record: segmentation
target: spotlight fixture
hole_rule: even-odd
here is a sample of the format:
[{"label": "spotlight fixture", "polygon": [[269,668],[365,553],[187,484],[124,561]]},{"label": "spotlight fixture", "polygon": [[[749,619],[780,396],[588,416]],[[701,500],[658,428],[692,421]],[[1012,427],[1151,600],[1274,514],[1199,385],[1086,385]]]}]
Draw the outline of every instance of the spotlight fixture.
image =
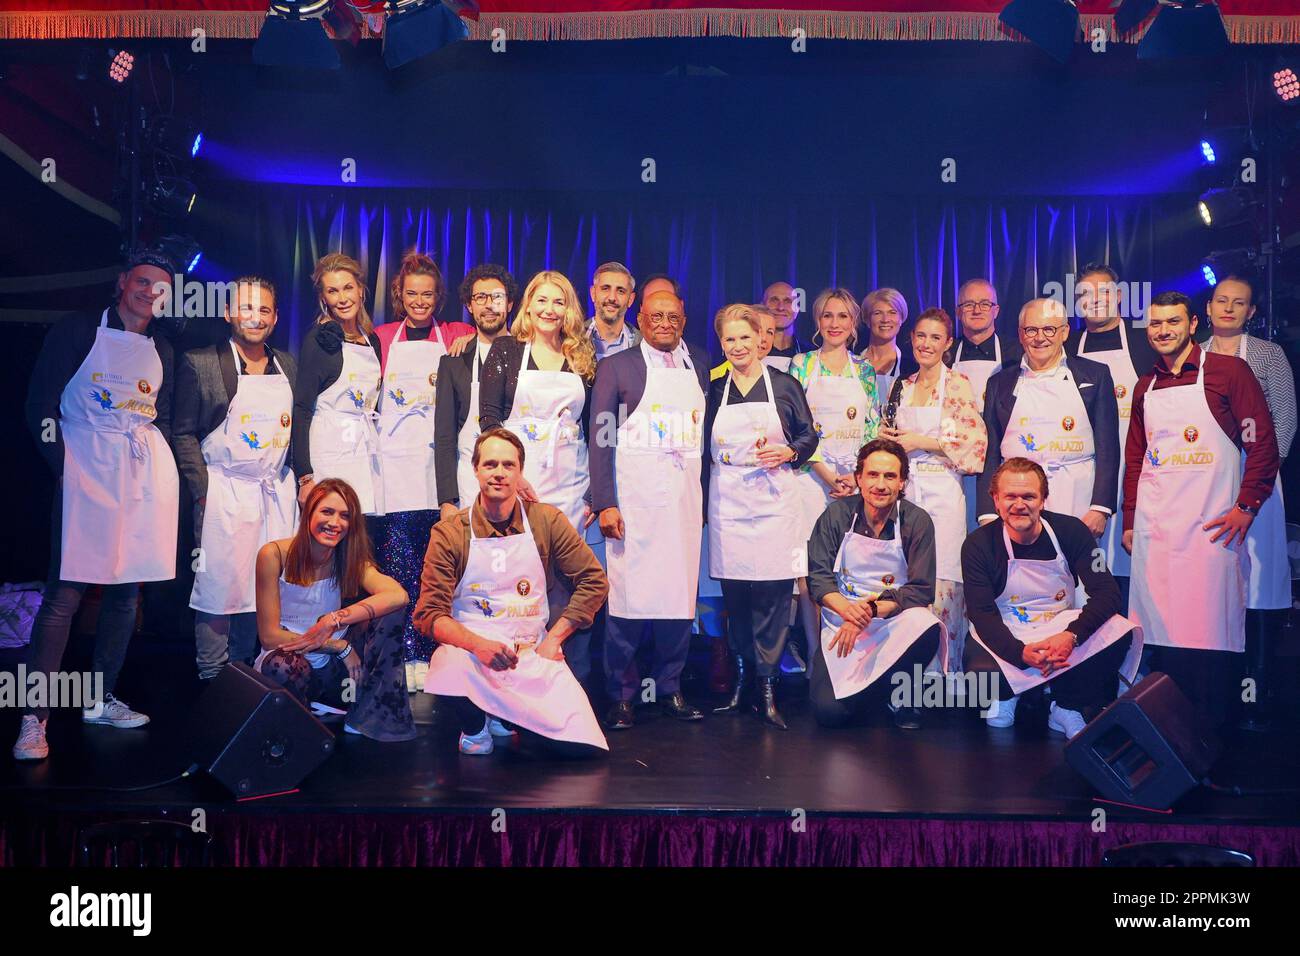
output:
[{"label": "spotlight fixture", "polygon": [[1223,278],[1233,275],[1250,275],[1255,269],[1256,262],[1260,254],[1260,249],[1251,247],[1245,247],[1234,249],[1213,251],[1201,260],[1202,275],[1207,285],[1213,287]]},{"label": "spotlight fixture", "polygon": [[1000,21],[1042,49],[1051,57],[1061,63],[1068,61],[1075,43],[1081,37],[1079,12],[1074,0],[1011,0],[998,16]]},{"label": "spotlight fixture", "polygon": [[110,51],[112,58],[109,65],[108,74],[110,79],[118,83],[124,83],[131,73],[134,66],[135,59],[133,54],[125,50]]},{"label": "spotlight fixture", "polygon": [[271,0],[268,13],[253,48],[253,61],[259,66],[322,70],[338,70],[341,61],[337,50],[323,29],[321,20],[330,13],[334,0]]},{"label": "spotlight fixture", "polygon": [[1119,5],[1114,15],[1115,26],[1118,34],[1122,36],[1131,32],[1146,19],[1158,4],[1158,0],[1122,0]]},{"label": "spotlight fixture", "polygon": [[1211,264],[1207,263],[1202,263],[1202,274],[1205,281],[1208,286],[1213,287],[1217,285],[1217,276]]},{"label": "spotlight fixture", "polygon": [[1200,139],[1200,150],[1204,163],[1213,165],[1216,161],[1216,154],[1212,143],[1206,139]]},{"label": "spotlight fixture", "polygon": [[383,54],[385,62],[390,69],[395,69],[467,38],[469,32],[463,21],[439,0],[388,0],[386,18],[383,33]]},{"label": "spotlight fixture", "polygon": [[1272,87],[1275,94],[1282,102],[1294,105],[1300,102],[1300,78],[1295,67],[1288,65],[1280,65],[1272,74]]},{"label": "spotlight fixture", "polygon": [[160,238],[157,243],[159,248],[188,273],[192,271],[200,263],[202,256],[202,248],[192,236],[177,234],[170,234]]},{"label": "spotlight fixture", "polygon": [[1235,225],[1244,221],[1249,217],[1254,201],[1248,190],[1240,187],[1211,189],[1200,196],[1197,206],[1200,217],[1207,227],[1220,228]]},{"label": "spotlight fixture", "polygon": [[191,181],[179,176],[161,176],[152,185],[148,194],[148,203],[155,211],[164,216],[178,219],[183,218],[191,212],[197,198],[197,192]]},{"label": "spotlight fixture", "polygon": [[1161,0],[1159,11],[1138,44],[1137,59],[1153,59],[1187,57],[1212,57],[1226,55],[1230,45],[1226,29],[1218,6],[1208,0]]},{"label": "spotlight fixture", "polygon": [[191,123],[169,116],[165,116],[156,120],[150,129],[149,136],[150,143],[162,152],[176,159],[192,159],[197,155],[202,143],[202,133]]}]

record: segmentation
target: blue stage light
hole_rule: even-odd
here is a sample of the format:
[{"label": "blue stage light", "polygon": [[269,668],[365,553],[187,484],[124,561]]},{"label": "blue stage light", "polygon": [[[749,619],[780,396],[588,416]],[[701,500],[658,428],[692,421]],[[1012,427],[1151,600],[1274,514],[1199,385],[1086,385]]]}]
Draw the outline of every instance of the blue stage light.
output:
[{"label": "blue stage light", "polygon": [[1200,150],[1204,160],[1208,164],[1214,164],[1216,161],[1216,154],[1212,144],[1208,140],[1202,139],[1200,142]]},{"label": "blue stage light", "polygon": [[203,140],[203,134],[200,132],[195,135],[190,152],[191,158],[197,155],[201,147]]},{"label": "blue stage light", "polygon": [[1212,267],[1208,264],[1202,264],[1202,273],[1207,285],[1211,287],[1217,285],[1217,277]]}]

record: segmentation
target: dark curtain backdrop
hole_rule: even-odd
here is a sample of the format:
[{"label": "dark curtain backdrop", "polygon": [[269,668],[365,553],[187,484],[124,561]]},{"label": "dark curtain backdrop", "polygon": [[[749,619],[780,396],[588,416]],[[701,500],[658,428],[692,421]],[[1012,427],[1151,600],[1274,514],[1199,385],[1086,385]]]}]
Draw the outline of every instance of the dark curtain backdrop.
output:
[{"label": "dark curtain backdrop", "polygon": [[[711,328],[713,314],[727,302],[756,300],[766,284],[784,278],[807,291],[807,309],[823,286],[844,285],[858,297],[883,284],[901,289],[913,314],[936,304],[952,311],[960,281],[978,274],[992,278],[1003,304],[1000,324],[1013,329],[1019,305],[1091,260],[1109,260],[1126,280],[1153,282],[1156,290],[1173,283],[1197,292],[1189,277],[1198,272],[1200,237],[1192,230],[1186,197],[955,200],[894,198],[839,203],[829,198],[645,198],[620,194],[482,193],[417,190],[348,190],[228,183],[205,192],[205,214],[196,231],[207,251],[196,277],[228,279],[245,270],[267,274],[282,287],[277,342],[294,350],[317,312],[309,275],[317,258],[339,249],[358,258],[368,273],[376,324],[389,315],[387,290],[404,251],[417,248],[436,259],[453,290],[441,317],[454,320],[461,312],[453,291],[468,269],[484,260],[502,263],[523,283],[538,269],[559,269],[572,279],[588,312],[587,290],[593,267],[609,259],[623,260],[637,276],[666,271],[683,284],[688,316],[687,338],[719,353]],[[804,335],[812,334],[807,314],[800,321]]]}]

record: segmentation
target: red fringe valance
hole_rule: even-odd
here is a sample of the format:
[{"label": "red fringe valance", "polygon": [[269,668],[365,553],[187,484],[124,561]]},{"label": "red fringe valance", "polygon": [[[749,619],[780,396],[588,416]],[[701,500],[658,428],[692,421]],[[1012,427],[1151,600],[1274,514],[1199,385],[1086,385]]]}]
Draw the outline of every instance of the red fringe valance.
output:
[{"label": "red fringe valance", "polygon": [[[661,9],[637,11],[564,13],[552,12],[506,13],[483,12],[478,22],[468,21],[471,40],[490,40],[499,27],[508,40],[531,41],[562,40],[613,40],[660,37],[788,37],[798,27],[810,38],[933,41],[960,40],[996,41],[1021,39],[1005,30],[994,14],[945,12],[914,13],[719,9]],[[0,40],[141,37],[190,37],[194,28],[202,28],[209,39],[255,38],[266,15],[261,11],[141,11],[82,11],[0,12]],[[1287,17],[1226,15],[1224,19],[1231,42],[1247,44],[1300,44],[1300,15]],[[1082,33],[1089,35],[1099,26],[1112,42],[1117,40],[1111,16],[1088,14],[1081,15]]]}]

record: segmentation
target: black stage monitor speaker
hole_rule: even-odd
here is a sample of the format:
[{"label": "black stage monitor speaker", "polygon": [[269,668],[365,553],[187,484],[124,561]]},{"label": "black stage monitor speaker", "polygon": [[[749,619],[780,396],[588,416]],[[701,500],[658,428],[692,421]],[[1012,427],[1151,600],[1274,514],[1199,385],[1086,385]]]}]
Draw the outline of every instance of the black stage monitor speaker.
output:
[{"label": "black stage monitor speaker", "polygon": [[223,669],[202,694],[195,711],[191,731],[194,761],[240,798],[291,791],[334,751],[334,735],[285,689],[243,663],[233,663]]},{"label": "black stage monitor speaker", "polygon": [[1219,741],[1197,730],[1193,707],[1171,678],[1155,671],[1111,704],[1065,747],[1067,763],[1086,778],[1105,799],[1155,809],[1166,809],[1205,778],[1218,755]]}]

